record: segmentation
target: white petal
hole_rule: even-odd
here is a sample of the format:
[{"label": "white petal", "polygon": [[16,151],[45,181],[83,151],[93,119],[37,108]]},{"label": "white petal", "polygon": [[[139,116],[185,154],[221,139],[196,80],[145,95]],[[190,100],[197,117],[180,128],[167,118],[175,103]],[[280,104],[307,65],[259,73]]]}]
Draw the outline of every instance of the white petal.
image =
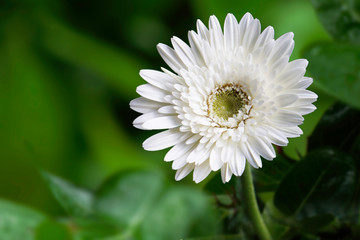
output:
[{"label": "white petal", "polygon": [[176,113],[175,108],[174,110],[174,106],[168,105],[166,106],[164,106],[158,109],[158,112],[164,114],[170,114],[172,115]]},{"label": "white petal", "polygon": [[223,183],[229,182],[231,178],[232,174],[232,172],[228,164],[227,163],[223,165],[221,169],[221,175]]},{"label": "white petal", "polygon": [[196,165],[194,169],[193,176],[193,180],[196,182],[194,183],[198,183],[205,179],[210,173],[211,171],[208,160],[199,165]]},{"label": "white petal", "polygon": [[247,12],[242,18],[239,23],[239,31],[240,35],[239,44],[242,44],[243,42],[243,37],[245,34],[248,28],[248,25],[254,20],[253,16],[249,13]]},{"label": "white petal", "polygon": [[168,162],[169,161],[175,160],[175,159],[179,158],[184,155],[196,145],[192,145],[186,144],[183,142],[178,144],[177,144],[172,148],[169,150],[165,156],[164,160]]},{"label": "white petal", "polygon": [[253,147],[254,151],[255,152],[262,156],[264,158],[268,160],[272,160],[276,155],[275,151],[270,142],[266,141],[263,139],[259,137],[249,137],[249,142],[252,147]]},{"label": "white petal", "polygon": [[294,46],[294,43],[293,38],[294,34],[291,32],[290,32],[283,35],[276,40],[275,43],[273,50],[270,56],[269,57],[269,61],[271,61],[273,62],[280,58],[284,56],[288,58],[291,54],[293,50]]},{"label": "white petal", "polygon": [[181,121],[178,117],[174,116],[160,116],[162,117],[154,118],[153,118],[144,122],[142,126],[143,126],[144,129],[151,130],[162,129],[173,128],[177,127],[181,125]]},{"label": "white petal", "polygon": [[239,32],[238,23],[234,15],[232,14],[228,14],[225,20],[224,27],[224,38],[225,48],[230,51],[235,49],[235,47],[237,47],[239,43]]},{"label": "white petal", "polygon": [[188,36],[189,42],[191,47],[191,51],[192,51],[195,58],[198,66],[204,66],[205,64],[201,42],[197,34],[193,31],[189,31]]},{"label": "white petal", "polygon": [[230,164],[230,168],[233,173],[237,176],[241,176],[245,168],[246,164],[246,160],[244,155],[242,152],[240,147],[236,144],[234,155],[234,160],[229,163]]},{"label": "white petal", "polygon": [[172,164],[172,168],[173,170],[177,170],[182,168],[187,164],[188,164],[186,160],[187,156],[187,155],[183,156],[182,156],[174,160]]},{"label": "white petal", "polygon": [[243,43],[245,50],[249,52],[252,51],[259,36],[261,31],[261,28],[260,23],[258,19],[254,19],[249,25],[247,30],[244,36]]},{"label": "white petal", "polygon": [[223,40],[223,36],[222,31],[220,24],[218,20],[215,16],[210,16],[209,23],[209,30],[210,42],[213,48],[218,49],[218,50],[223,49],[224,44]]},{"label": "white petal", "polygon": [[255,154],[253,154],[253,151],[250,151],[251,147],[249,148],[248,144],[245,142],[242,144],[240,144],[241,149],[246,159],[254,168],[258,168],[262,166],[261,160],[259,156]]},{"label": "white petal", "polygon": [[154,111],[152,112],[145,113],[136,118],[133,122],[133,125],[138,128],[141,129],[146,129],[143,126],[144,122],[145,122],[154,118],[160,117],[164,115],[157,113],[159,112]]},{"label": "white petal", "polygon": [[153,111],[160,108],[164,106],[164,104],[154,101],[152,101],[143,97],[138,97],[140,98],[133,99],[130,103],[130,108],[140,113],[145,113]]},{"label": "white petal", "polygon": [[172,90],[173,89],[168,87],[171,86],[176,83],[176,81],[168,75],[165,73],[159,71],[151,70],[141,70],[140,72],[140,76],[146,81],[151,84],[161,89],[169,91],[170,90]]},{"label": "white petal", "polygon": [[285,93],[280,95],[279,95],[274,98],[274,101],[277,106],[282,108],[290,105],[297,101],[298,98],[296,94],[291,94]]},{"label": "white petal", "polygon": [[178,181],[184,178],[185,177],[194,169],[195,165],[196,164],[186,164],[184,167],[178,170],[177,171],[175,176],[175,180]]},{"label": "white petal", "polygon": [[137,87],[136,92],[143,97],[154,101],[161,102],[165,102],[165,97],[168,93],[152,85],[148,84],[144,84]]},{"label": "white petal", "polygon": [[158,51],[163,59],[171,69],[175,71],[177,73],[179,73],[181,69],[186,68],[186,66],[178,56],[174,50],[168,46],[160,43],[157,46]]},{"label": "white petal", "polygon": [[291,85],[301,80],[303,77],[305,73],[305,69],[303,68],[293,68],[290,70],[282,72],[277,78],[276,78],[279,84],[290,85]]},{"label": "white petal", "polygon": [[209,33],[208,30],[202,21],[198,20],[197,21],[197,32],[202,39],[204,40],[208,40]]},{"label": "white petal", "polygon": [[198,144],[198,146],[188,155],[187,160],[190,163],[200,164],[204,161],[208,159],[210,154],[210,149],[206,147],[206,144]]},{"label": "white petal", "polygon": [[175,51],[180,59],[189,67],[190,66],[194,66],[192,65],[196,64],[196,61],[191,50],[189,46],[180,39],[176,37],[173,37],[171,40],[173,46]]},{"label": "white petal", "polygon": [[260,35],[258,38],[254,47],[254,49],[260,48],[264,46],[267,42],[274,39],[274,30],[272,26],[268,26]]},{"label": "white petal", "polygon": [[218,170],[222,167],[223,163],[221,157],[221,148],[217,147],[214,147],[211,152],[210,157],[210,167],[213,171],[217,171]]},{"label": "white petal", "polygon": [[179,143],[183,141],[190,136],[188,135],[190,134],[181,132],[180,133],[178,129],[171,129],[156,134],[150,137],[146,140],[143,143],[143,148],[146,150],[151,151],[155,151],[164,149],[170,147]]},{"label": "white petal", "polygon": [[277,111],[276,113],[272,118],[272,122],[280,126],[288,127],[297,126],[303,123],[304,118],[300,115],[299,114],[284,110],[280,110],[282,111]]}]

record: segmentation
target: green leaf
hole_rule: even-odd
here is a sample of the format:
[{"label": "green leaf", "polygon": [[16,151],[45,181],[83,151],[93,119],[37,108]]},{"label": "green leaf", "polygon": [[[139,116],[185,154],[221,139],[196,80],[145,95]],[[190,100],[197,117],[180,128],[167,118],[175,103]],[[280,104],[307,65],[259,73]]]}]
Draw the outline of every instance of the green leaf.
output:
[{"label": "green leaf", "polygon": [[127,171],[114,176],[104,183],[97,192],[95,206],[98,213],[116,226],[121,227],[126,227],[129,231],[129,235],[138,226],[153,206],[155,202],[162,190],[164,178],[157,172],[143,171],[133,172]]},{"label": "green leaf", "polygon": [[356,0],[311,0],[312,4],[313,4],[322,23],[326,29],[335,39],[352,43],[359,44],[360,42],[360,1]]},{"label": "green leaf", "polygon": [[46,219],[46,216],[39,212],[30,208],[4,200],[0,199],[0,240],[34,240],[35,234],[35,229],[40,223]]},{"label": "green leaf", "polygon": [[41,171],[42,176],[56,199],[60,204],[66,211],[69,215],[76,217],[85,217],[93,215],[93,201],[94,201],[92,193],[89,192],[83,189],[78,188],[71,183],[67,181],[45,171]]},{"label": "green leaf", "polygon": [[254,180],[256,185],[256,189],[257,193],[262,192],[272,192],[276,190],[279,184],[283,178],[295,164],[291,161],[285,158],[284,156],[278,155],[273,161],[269,161],[263,160],[263,164],[262,168],[257,170],[253,172],[254,176]]},{"label": "green leaf", "polygon": [[221,173],[219,172],[215,174],[213,175],[215,176],[209,176],[211,177],[209,181],[207,181],[204,187],[204,189],[210,193],[218,195],[221,194],[228,194],[226,195],[233,194],[236,184],[236,177],[232,177],[230,181],[224,184],[221,180]]},{"label": "green leaf", "polygon": [[274,205],[286,215],[303,219],[325,214],[331,214],[340,218],[348,218],[357,217],[350,214],[356,214],[351,211],[353,202],[353,193],[355,189],[355,169],[351,158],[345,154],[329,149],[322,149],[310,153],[301,161],[288,173],[280,184],[274,196]]},{"label": "green leaf", "polygon": [[360,109],[360,76],[359,72],[360,66],[360,47],[334,43],[324,43],[315,45],[305,51],[304,56],[310,61],[308,70],[314,79],[314,85],[326,93],[345,103],[357,108]]},{"label": "green leaf", "polygon": [[[151,210],[142,225],[137,239],[155,240],[162,239],[178,239],[184,236],[194,235],[195,232],[198,236],[213,236],[219,231],[218,223],[214,217],[213,212],[206,196],[198,190],[187,187],[174,187],[169,189]],[[194,232],[193,235],[189,233]]]}]

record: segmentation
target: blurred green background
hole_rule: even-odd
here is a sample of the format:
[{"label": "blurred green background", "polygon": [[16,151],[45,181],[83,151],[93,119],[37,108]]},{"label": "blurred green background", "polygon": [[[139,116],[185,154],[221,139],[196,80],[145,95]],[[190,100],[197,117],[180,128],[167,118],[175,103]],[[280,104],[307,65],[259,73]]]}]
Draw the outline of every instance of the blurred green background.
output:
[{"label": "blurred green background", "polygon": [[[156,51],[156,43],[170,44],[170,37],[177,36],[186,40],[188,30],[196,29],[196,19],[202,19],[206,24],[210,15],[215,14],[222,24],[227,13],[233,13],[239,20],[247,11],[260,20],[263,28],[271,24],[275,29],[276,37],[290,31],[295,33],[295,48],[292,58],[300,58],[305,47],[316,42],[328,42],[333,41],[319,21],[312,3],[308,0],[254,0],[250,1],[230,0],[195,0],[191,1],[175,0],[108,0],[104,1],[86,0],[28,0],[9,0],[0,2],[0,198],[25,205],[45,213],[53,219],[67,214],[56,200],[38,169],[43,169],[86,189],[94,191],[107,179],[115,173],[154,169],[163,176],[162,180],[176,192],[185,187],[186,191],[194,191],[201,197],[203,184],[195,185],[188,176],[184,181],[174,184],[174,173],[170,164],[163,161],[164,152],[145,152],[140,143],[155,132],[136,130],[132,125],[132,121],[138,114],[129,109],[129,101],[137,96],[135,88],[144,82],[138,75],[140,69],[159,69],[166,66]],[[325,111],[334,101],[324,93],[319,104],[325,107],[308,123],[308,135],[312,132],[317,122]],[[306,152],[306,138],[298,140],[296,154]],[[292,156],[294,149],[288,148],[287,152]]]}]

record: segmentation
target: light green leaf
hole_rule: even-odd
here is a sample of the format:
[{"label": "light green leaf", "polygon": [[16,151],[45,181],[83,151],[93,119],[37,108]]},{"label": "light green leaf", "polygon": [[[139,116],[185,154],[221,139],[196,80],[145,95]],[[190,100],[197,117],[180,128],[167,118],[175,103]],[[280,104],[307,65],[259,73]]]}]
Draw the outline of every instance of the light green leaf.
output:
[{"label": "light green leaf", "polygon": [[138,234],[138,239],[150,240],[167,239],[178,239],[184,236],[189,236],[193,232],[201,236],[213,236],[217,234],[219,229],[218,223],[214,217],[214,214],[206,196],[199,191],[198,190],[186,187],[174,187],[169,189],[151,210],[144,221]]},{"label": "light green leaf", "polygon": [[82,217],[91,216],[93,213],[93,203],[94,201],[92,193],[83,189],[78,188],[71,183],[67,181],[45,171],[40,171],[43,177],[50,189],[56,199],[60,204],[71,216],[78,217]]},{"label": "light green leaf", "polygon": [[34,240],[35,234],[35,229],[40,223],[46,219],[45,215],[37,211],[27,207],[4,200],[0,200],[0,240]]},{"label": "light green leaf", "polygon": [[331,96],[349,105],[360,109],[360,76],[359,72],[360,66],[360,47],[334,43],[324,43],[315,45],[305,51],[304,56],[310,61],[308,70],[314,79],[315,86]]},{"label": "light green leaf", "polygon": [[155,203],[156,200],[162,191],[164,178],[157,172],[142,171],[134,172],[127,171],[127,172],[121,173],[114,176],[107,181],[101,186],[96,195],[96,201],[95,206],[97,212],[115,226],[121,227],[127,229],[127,233],[124,233],[125,235],[130,234],[138,227]]}]

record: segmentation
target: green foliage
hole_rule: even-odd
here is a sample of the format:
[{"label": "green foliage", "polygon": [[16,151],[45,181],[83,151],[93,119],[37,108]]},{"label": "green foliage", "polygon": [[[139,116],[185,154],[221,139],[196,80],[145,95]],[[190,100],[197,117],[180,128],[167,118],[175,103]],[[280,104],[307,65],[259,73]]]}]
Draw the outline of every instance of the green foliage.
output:
[{"label": "green foliage", "polygon": [[311,1],[315,8],[322,23],[328,32],[337,40],[356,44],[360,44],[360,1],[356,0],[311,0]]},{"label": "green foliage", "polygon": [[345,44],[333,43],[327,43],[325,44],[320,44],[313,46],[304,53],[304,56],[309,59],[310,63],[308,69],[310,73],[315,79],[314,84],[323,91],[339,100],[356,108],[360,108],[360,78],[358,71],[360,68],[360,47]]},{"label": "green foliage", "polygon": [[[101,185],[99,189],[94,192],[85,191],[62,179],[42,170],[43,177],[56,199],[68,214],[66,218],[59,221],[47,220],[40,215],[36,217],[35,212],[15,206],[11,207],[15,210],[8,211],[24,219],[24,225],[20,222],[14,222],[14,232],[18,228],[24,231],[31,227],[36,240],[50,239],[54,234],[60,240],[74,239],[81,240],[97,238],[109,239],[178,239],[189,236],[203,236],[217,234],[219,230],[215,213],[212,209],[208,198],[197,189],[186,187],[176,187],[172,185],[166,184],[166,180],[159,171],[143,171],[123,172],[115,175]],[[31,214],[33,221],[26,222],[26,217]],[[6,225],[0,231],[0,235],[6,231]],[[5,220],[8,215],[4,215]]]},{"label": "green foliage", "polygon": [[[345,154],[329,149],[325,149],[310,153],[289,172],[280,184],[275,193],[274,200],[275,205],[285,214],[291,216],[301,216],[301,218],[317,216],[321,214],[331,214],[342,218],[354,213],[348,210],[351,209],[352,199],[355,188],[356,179],[355,168],[353,164],[352,159]],[[322,204],[326,201],[326,205]]]},{"label": "green foliage", "polygon": [[60,178],[45,171],[42,171],[41,173],[43,177],[57,201],[59,202],[69,215],[76,217],[82,217],[91,216],[93,212],[92,207],[93,209],[93,197],[92,193],[82,189],[77,188],[67,181]]},{"label": "green foliage", "polygon": [[46,216],[41,213],[30,208],[13,203],[9,201],[4,200],[0,200],[0,233],[1,239],[8,240],[20,240],[18,239],[27,240],[35,240],[35,229],[40,223],[46,219]]}]

